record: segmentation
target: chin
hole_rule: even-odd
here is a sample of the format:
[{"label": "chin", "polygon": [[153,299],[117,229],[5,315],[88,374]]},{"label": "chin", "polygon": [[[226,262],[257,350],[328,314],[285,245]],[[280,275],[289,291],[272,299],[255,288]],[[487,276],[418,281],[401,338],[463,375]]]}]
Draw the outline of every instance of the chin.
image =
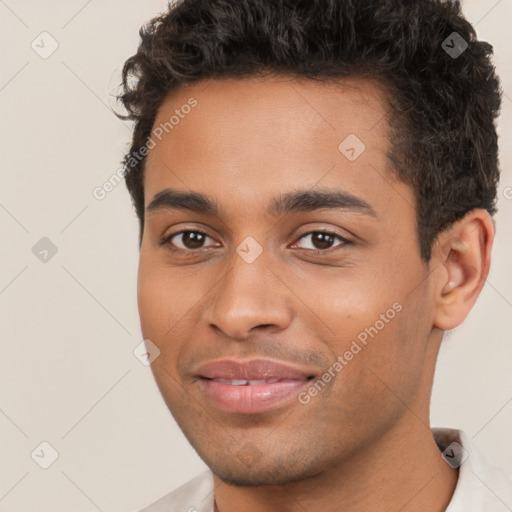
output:
[{"label": "chin", "polygon": [[231,486],[244,487],[273,486],[278,486],[300,481],[306,478],[302,475],[294,474],[289,471],[286,473],[277,472],[275,468],[267,472],[257,469],[237,469],[235,470],[227,468],[210,467],[213,473],[219,477],[223,482]]},{"label": "chin", "polygon": [[322,470],[312,466],[306,468],[302,467],[300,461],[283,463],[278,461],[259,461],[253,465],[240,465],[240,461],[236,461],[229,465],[229,459],[220,464],[216,464],[205,460],[212,472],[226,484],[239,487],[278,486],[301,481],[318,475]]}]

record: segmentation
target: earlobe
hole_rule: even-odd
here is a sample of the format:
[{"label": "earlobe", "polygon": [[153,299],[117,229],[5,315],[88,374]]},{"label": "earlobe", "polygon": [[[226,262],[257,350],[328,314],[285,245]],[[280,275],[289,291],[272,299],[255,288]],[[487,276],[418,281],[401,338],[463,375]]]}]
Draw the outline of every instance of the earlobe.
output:
[{"label": "earlobe", "polygon": [[486,210],[476,209],[469,212],[462,218],[441,234],[435,252],[436,270],[434,280],[435,305],[434,326],[444,330],[450,330],[460,325],[469,313],[485,283],[489,271],[491,251],[494,234],[494,227],[490,216]]}]

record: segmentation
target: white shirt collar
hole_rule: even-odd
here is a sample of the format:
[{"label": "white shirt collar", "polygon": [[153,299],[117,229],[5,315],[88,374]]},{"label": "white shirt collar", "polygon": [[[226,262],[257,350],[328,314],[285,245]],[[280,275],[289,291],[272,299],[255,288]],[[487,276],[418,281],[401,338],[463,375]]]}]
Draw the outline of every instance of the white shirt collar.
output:
[{"label": "white shirt collar", "polygon": [[465,451],[464,460],[460,466],[457,484],[451,500],[446,512],[512,512],[512,478],[498,468],[489,463],[473,444],[471,440],[463,431],[445,428],[433,428],[432,431],[437,443],[446,448],[453,442],[459,443]]}]

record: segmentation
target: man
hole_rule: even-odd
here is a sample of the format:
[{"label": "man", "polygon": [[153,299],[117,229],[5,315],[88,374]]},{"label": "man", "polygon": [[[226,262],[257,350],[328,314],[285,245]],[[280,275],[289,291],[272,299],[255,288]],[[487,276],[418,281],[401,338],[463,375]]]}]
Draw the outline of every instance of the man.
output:
[{"label": "man", "polygon": [[429,403],[437,355],[444,332],[461,324],[475,303],[488,275],[493,238],[498,166],[495,122],[500,106],[500,89],[491,61],[492,46],[478,40],[457,4],[432,0],[391,1],[314,0],[182,0],[143,28],[138,52],[125,63],[122,100],[130,119],[136,120],[132,145],[125,160],[126,180],[140,223],[140,257],[138,295],[141,326],[161,395],[188,440],[210,469],[144,510],[151,511],[259,512],[264,511],[512,511],[512,483],[504,473],[488,465],[461,431],[429,428]]}]

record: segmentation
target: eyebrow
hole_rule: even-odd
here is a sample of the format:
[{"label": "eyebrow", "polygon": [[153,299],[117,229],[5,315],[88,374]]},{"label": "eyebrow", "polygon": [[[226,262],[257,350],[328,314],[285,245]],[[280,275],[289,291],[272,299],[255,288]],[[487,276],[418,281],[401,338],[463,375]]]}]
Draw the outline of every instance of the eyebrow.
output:
[{"label": "eyebrow", "polygon": [[[278,217],[288,213],[310,211],[321,209],[345,210],[359,212],[377,218],[375,210],[364,200],[345,191],[334,189],[316,189],[314,190],[298,190],[287,193],[272,199],[267,210],[271,216]],[[174,209],[185,210],[220,217],[226,216],[224,209],[213,199],[198,192],[184,192],[168,188],[156,193],[145,210],[149,213]]]}]

